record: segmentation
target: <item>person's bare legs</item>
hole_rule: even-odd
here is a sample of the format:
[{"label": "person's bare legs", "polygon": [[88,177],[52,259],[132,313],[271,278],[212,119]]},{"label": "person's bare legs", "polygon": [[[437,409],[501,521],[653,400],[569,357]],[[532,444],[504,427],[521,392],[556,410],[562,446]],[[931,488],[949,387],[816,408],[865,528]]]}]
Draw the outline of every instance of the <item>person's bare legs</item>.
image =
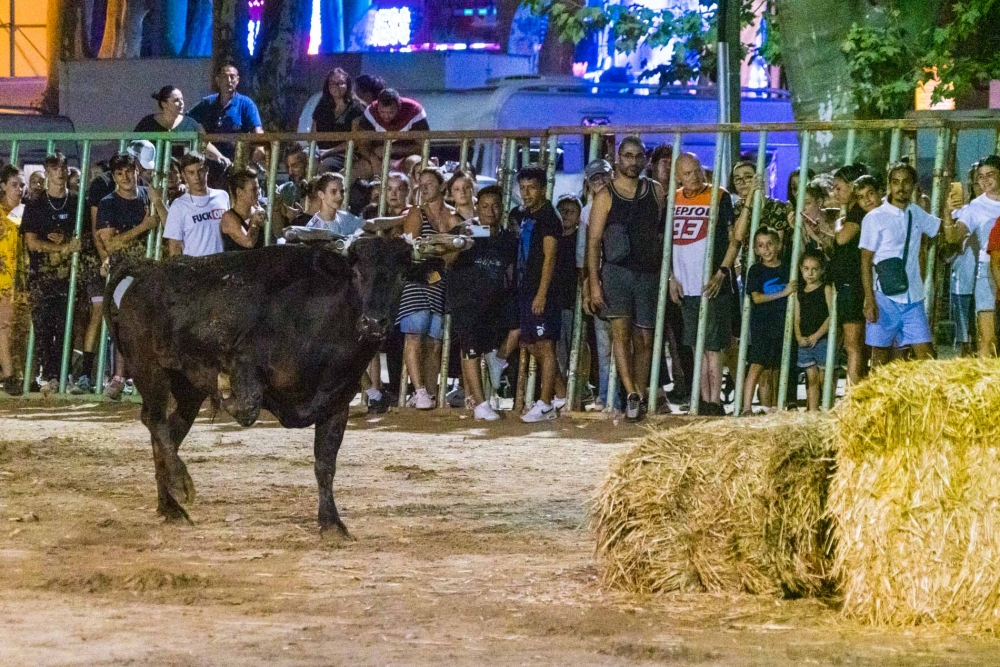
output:
[{"label": "person's bare legs", "polygon": [[[83,344],[83,352],[94,353],[97,348],[103,317],[103,302],[94,302],[92,301],[90,305],[90,313]],[[90,376],[96,372],[96,368],[83,368],[80,374]]]},{"label": "person's bare legs", "polygon": [[618,376],[627,394],[636,393],[641,393],[634,380],[632,360],[632,328],[631,319],[624,317],[610,319],[611,326],[612,348]]},{"label": "person's bare legs", "polygon": [[425,383],[425,387],[432,398],[436,398],[439,384],[440,365],[442,345],[442,341],[431,338],[428,336],[424,336],[422,346],[423,373],[422,377]]},{"label": "person's bare legs", "polygon": [[864,377],[865,345],[865,326],[863,322],[843,323],[843,343],[847,356],[847,367],[848,385],[856,385]]},{"label": "person's bare legs", "polygon": [[929,343],[919,343],[911,346],[911,350],[913,355],[916,360],[926,360],[934,358],[934,350],[932,344],[928,342]]},{"label": "person's bare legs", "polygon": [[759,386],[760,402],[763,407],[770,408],[774,408],[776,404],[776,375],[772,368],[762,369],[759,378]]},{"label": "person's bare legs", "polygon": [[701,396],[702,401],[719,404],[721,400],[722,370],[721,353],[718,351],[705,351],[703,361]]},{"label": "person's bare legs", "polygon": [[463,381],[465,385],[466,396],[471,396],[477,406],[485,402],[485,399],[482,388],[482,378],[479,357],[469,359],[463,357],[461,361],[461,366]]},{"label": "person's bare legs", "polygon": [[981,311],[977,313],[978,335],[979,354],[980,358],[991,358],[997,356],[997,343],[995,335],[995,311]]},{"label": "person's bare legs", "polygon": [[12,355],[12,338],[13,316],[14,312],[12,294],[4,297],[0,297],[0,377],[6,378],[14,376],[14,367]]},{"label": "person's bare legs", "polygon": [[419,334],[404,334],[404,349],[403,354],[405,370],[409,374],[410,380],[415,390],[426,387],[423,380],[422,345],[423,336]]},{"label": "person's bare legs", "polygon": [[632,331],[632,372],[633,380],[638,388],[638,393],[647,398],[653,349],[653,330],[639,327],[634,327]]},{"label": "person's bare legs", "polygon": [[377,352],[371,361],[368,367],[367,374],[370,382],[370,386],[378,391],[382,391],[381,370],[381,354]]},{"label": "person's bare legs", "polygon": [[540,400],[551,407],[554,394],[555,378],[557,371],[557,360],[555,354],[553,341],[547,340],[540,340],[528,346],[529,353],[535,358],[540,379]]},{"label": "person's bare legs", "polygon": [[892,349],[884,347],[871,347],[871,363],[872,369],[885,364],[891,360]]},{"label": "person's bare legs", "polygon": [[819,410],[821,388],[823,384],[824,370],[818,366],[811,366],[806,369],[807,403],[807,411],[814,411]]},{"label": "person's bare legs", "polygon": [[[744,387],[742,414],[747,415],[752,414],[752,407],[754,392],[757,388],[763,368],[760,364],[750,364]],[[764,406],[764,397],[762,392],[760,404]]]}]

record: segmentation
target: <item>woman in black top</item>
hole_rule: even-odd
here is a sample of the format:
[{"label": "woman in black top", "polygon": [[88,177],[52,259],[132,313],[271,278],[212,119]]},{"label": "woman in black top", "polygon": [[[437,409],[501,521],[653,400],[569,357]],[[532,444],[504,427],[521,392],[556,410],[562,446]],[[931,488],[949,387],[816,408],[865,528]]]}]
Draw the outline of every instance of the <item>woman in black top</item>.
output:
[{"label": "woman in black top", "polygon": [[[313,112],[311,132],[348,132],[352,130],[354,121],[363,115],[365,108],[355,96],[352,77],[342,68],[335,68],[326,77],[321,97]],[[344,167],[345,142],[319,142],[319,158],[329,169],[338,170]]]},{"label": "woman in black top", "polygon": [[262,229],[266,213],[258,206],[259,186],[256,170],[249,168],[236,170],[229,175],[229,190],[233,207],[224,213],[220,222],[224,252],[247,250],[262,247],[264,238]]},{"label": "woman in black top", "polygon": [[839,220],[833,241],[829,271],[829,278],[836,288],[837,320],[842,332],[842,341],[847,354],[847,368],[848,382],[853,385],[860,381],[865,368],[865,319],[863,311],[864,298],[861,281],[861,255],[859,247],[861,224],[866,212],[858,205],[853,188],[854,181],[870,172],[868,167],[860,162],[839,168],[834,174],[831,190],[831,203],[845,211],[846,215]]},{"label": "woman in black top", "polygon": [[[201,124],[184,114],[185,108],[185,103],[182,91],[174,85],[166,85],[151,96],[158,104],[158,111],[141,119],[134,129],[135,132],[177,132],[205,134],[205,130]],[[210,142],[206,147],[205,154],[213,160],[219,161],[223,159],[221,155]],[[171,155],[178,159],[185,154],[185,145],[178,144],[172,146]]]}]

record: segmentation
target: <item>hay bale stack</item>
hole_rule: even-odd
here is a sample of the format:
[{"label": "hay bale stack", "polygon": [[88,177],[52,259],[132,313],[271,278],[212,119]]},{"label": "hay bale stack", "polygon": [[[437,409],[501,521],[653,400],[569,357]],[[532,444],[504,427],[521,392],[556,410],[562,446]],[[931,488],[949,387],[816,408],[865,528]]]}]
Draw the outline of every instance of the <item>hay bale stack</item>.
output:
[{"label": "hay bale stack", "polygon": [[1000,361],[965,360],[893,365],[879,371],[853,390],[838,409],[837,469],[830,488],[829,510],[837,537],[835,567],[844,595],[844,612],[875,624],[959,623],[985,630],[1000,629],[1000,382]]},{"label": "hay bale stack", "polygon": [[597,498],[594,521],[604,584],[637,594],[679,591],[745,591],[758,594],[819,595],[829,590],[829,560],[824,507],[831,464],[831,421],[825,417],[788,414],[764,418],[715,420],[664,431],[652,432],[633,449],[617,459]]}]

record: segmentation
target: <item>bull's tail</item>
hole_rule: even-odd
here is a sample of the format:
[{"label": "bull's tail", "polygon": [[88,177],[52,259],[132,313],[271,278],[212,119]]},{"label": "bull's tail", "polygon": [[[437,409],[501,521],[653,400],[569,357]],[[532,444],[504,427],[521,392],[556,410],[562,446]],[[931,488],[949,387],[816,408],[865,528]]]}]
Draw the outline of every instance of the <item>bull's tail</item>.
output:
[{"label": "bull's tail", "polygon": [[151,260],[116,257],[113,256],[111,261],[109,276],[105,290],[103,311],[113,341],[118,345],[118,326],[121,301],[124,294],[136,276],[149,264]]}]

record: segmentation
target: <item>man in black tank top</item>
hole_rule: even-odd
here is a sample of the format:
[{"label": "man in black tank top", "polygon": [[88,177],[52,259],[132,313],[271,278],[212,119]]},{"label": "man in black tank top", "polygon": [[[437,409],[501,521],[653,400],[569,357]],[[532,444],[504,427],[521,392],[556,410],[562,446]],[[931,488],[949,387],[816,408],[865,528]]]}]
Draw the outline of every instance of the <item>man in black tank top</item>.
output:
[{"label": "man in black tank top", "polygon": [[587,263],[592,309],[612,322],[612,347],[619,377],[627,393],[626,418],[635,422],[642,417],[650,370],[663,244],[663,223],[664,191],[658,183],[641,177],[646,160],[644,144],[637,137],[628,136],[619,145],[615,177],[610,186],[595,195],[589,221]]}]

